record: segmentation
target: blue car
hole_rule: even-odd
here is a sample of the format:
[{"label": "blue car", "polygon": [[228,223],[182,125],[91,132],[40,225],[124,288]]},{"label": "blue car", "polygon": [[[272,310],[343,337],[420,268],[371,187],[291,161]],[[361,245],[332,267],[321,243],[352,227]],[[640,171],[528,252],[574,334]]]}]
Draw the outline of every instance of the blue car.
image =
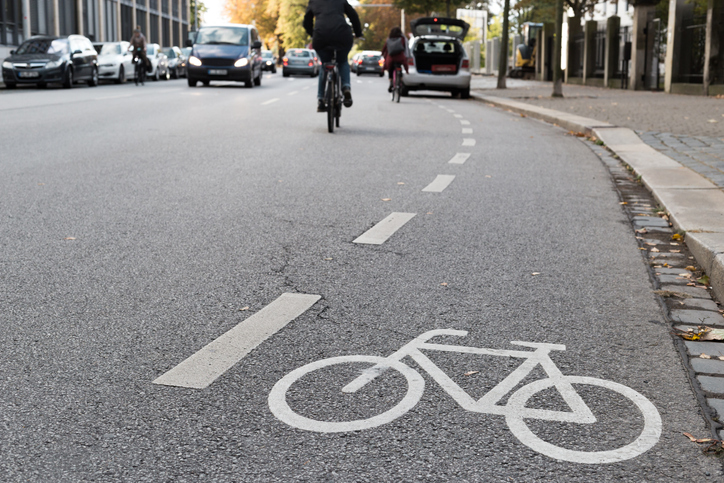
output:
[{"label": "blue car", "polygon": [[259,39],[259,33],[253,25],[232,24],[224,26],[210,26],[200,28],[194,40],[188,40],[186,45],[192,48],[187,63],[187,79],[189,87],[195,87],[199,81],[205,86],[209,85],[211,81],[231,81],[244,82],[246,87],[261,86],[263,64],[261,54],[262,45]]}]

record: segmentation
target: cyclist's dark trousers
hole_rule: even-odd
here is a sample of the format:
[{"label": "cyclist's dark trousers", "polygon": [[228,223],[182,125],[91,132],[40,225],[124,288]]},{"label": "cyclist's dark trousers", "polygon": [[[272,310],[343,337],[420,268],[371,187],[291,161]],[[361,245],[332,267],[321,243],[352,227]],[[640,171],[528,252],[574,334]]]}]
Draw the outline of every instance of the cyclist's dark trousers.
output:
[{"label": "cyclist's dark trousers", "polygon": [[[345,49],[337,49],[336,52],[338,67],[342,88],[346,87],[350,87],[350,68],[348,60],[349,48]],[[318,87],[318,99],[323,99],[324,95],[325,79],[324,72],[322,71],[319,76]],[[332,50],[319,50],[318,53],[320,60],[323,63],[331,62],[332,58]]]},{"label": "cyclist's dark trousers", "polygon": [[142,61],[142,65],[145,70],[146,67],[148,62],[147,57],[145,52],[141,51],[142,52],[134,51],[133,54],[133,62],[135,67],[135,61],[137,57],[140,57]]}]

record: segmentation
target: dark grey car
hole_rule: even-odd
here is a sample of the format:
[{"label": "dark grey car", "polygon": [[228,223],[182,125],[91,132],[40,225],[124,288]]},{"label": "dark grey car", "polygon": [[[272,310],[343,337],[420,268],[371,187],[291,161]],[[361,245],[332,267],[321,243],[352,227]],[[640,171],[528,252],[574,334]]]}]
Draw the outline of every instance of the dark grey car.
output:
[{"label": "dark grey car", "polygon": [[12,89],[19,84],[34,84],[41,89],[51,83],[60,83],[67,88],[71,88],[76,81],[84,81],[90,86],[96,86],[99,78],[97,56],[97,52],[88,38],[78,35],[71,35],[66,37],[37,36],[31,37],[20,45],[17,50],[11,51],[11,56],[5,59],[2,64],[2,75],[7,88]]}]

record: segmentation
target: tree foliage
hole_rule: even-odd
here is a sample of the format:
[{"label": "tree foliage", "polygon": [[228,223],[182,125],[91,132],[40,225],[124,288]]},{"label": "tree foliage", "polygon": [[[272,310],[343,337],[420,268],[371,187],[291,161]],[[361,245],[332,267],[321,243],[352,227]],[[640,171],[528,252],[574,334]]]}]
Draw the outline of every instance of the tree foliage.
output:
[{"label": "tree foliage", "polygon": [[196,13],[198,16],[199,24],[203,24],[204,15],[208,9],[205,4],[201,1],[195,0],[190,0],[189,7],[190,5],[190,17],[191,15],[190,27],[191,31],[196,29],[195,23],[194,25],[195,20],[194,16],[196,7],[197,9]]},{"label": "tree foliage", "polygon": [[255,24],[264,43],[270,48],[280,42],[275,32],[278,20],[278,8],[276,0],[227,0],[224,8],[224,12],[232,23],[250,24]]},{"label": "tree foliage", "polygon": [[[366,39],[359,44],[359,50],[381,50],[390,30],[394,27],[400,26],[401,20],[401,10],[395,7],[367,7],[361,6],[356,9],[360,16],[360,20],[363,27],[363,36]],[[389,4],[389,0],[367,0],[362,5]]]}]

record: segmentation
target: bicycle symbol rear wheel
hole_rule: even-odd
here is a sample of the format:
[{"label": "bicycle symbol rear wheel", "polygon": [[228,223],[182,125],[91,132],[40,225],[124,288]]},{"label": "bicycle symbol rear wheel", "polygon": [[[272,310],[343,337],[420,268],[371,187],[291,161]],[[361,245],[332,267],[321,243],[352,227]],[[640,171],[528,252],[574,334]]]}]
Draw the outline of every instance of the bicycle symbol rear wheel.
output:
[{"label": "bicycle symbol rear wheel", "polygon": [[[306,430],[326,433],[354,431],[376,427],[392,421],[403,415],[418,403],[424,391],[424,380],[418,372],[403,363],[398,361],[376,356],[351,355],[323,359],[298,368],[286,375],[275,384],[269,394],[268,401],[271,412],[280,420],[293,427]],[[359,362],[384,365],[399,372],[407,379],[408,389],[401,401],[391,408],[384,412],[366,419],[338,422],[317,420],[305,417],[295,412],[288,404],[286,396],[287,392],[294,383],[308,373],[333,365]]]},{"label": "bicycle symbol rear wheel", "polygon": [[645,397],[629,387],[611,381],[589,377],[573,376],[564,376],[568,383],[598,386],[618,393],[628,399],[636,406],[643,416],[644,420],[644,427],[642,433],[632,442],[625,446],[614,450],[586,452],[561,448],[541,439],[528,428],[522,415],[528,400],[536,394],[555,385],[555,381],[551,379],[544,379],[533,382],[522,387],[510,396],[507,407],[511,409],[506,416],[506,421],[512,433],[524,444],[535,451],[555,459],[577,463],[592,464],[613,463],[633,458],[645,452],[654,446],[659,440],[662,429],[662,423],[661,418],[655,406]]}]

